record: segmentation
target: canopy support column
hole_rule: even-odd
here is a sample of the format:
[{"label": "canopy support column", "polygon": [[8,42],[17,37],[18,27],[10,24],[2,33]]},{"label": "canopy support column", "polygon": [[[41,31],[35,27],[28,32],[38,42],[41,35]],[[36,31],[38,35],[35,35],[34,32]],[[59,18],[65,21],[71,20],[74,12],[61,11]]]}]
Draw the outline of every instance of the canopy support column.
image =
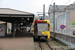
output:
[{"label": "canopy support column", "polygon": [[7,33],[7,21],[6,23],[6,29],[5,32],[6,30],[5,35],[6,37]]},{"label": "canopy support column", "polygon": [[12,23],[12,30],[13,38],[15,38],[15,27],[14,29],[15,25],[14,27],[14,20]]}]

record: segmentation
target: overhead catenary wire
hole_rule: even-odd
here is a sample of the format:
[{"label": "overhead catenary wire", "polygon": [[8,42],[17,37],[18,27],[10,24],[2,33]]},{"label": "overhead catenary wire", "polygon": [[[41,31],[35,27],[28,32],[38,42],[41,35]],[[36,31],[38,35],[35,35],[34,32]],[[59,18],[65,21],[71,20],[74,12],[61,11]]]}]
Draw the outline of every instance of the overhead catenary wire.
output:
[{"label": "overhead catenary wire", "polygon": [[[51,4],[53,1],[54,0],[52,0],[49,6],[48,12],[49,11]],[[49,12],[48,14],[50,14]]]},{"label": "overhead catenary wire", "polygon": [[[47,16],[48,13],[49,12],[45,13]],[[50,2],[52,3],[53,1],[53,0]],[[41,13],[43,12],[39,12],[37,13]],[[50,5],[47,7],[49,9],[48,7],[50,6]],[[46,10],[47,10],[48,9],[46,9]]]},{"label": "overhead catenary wire", "polygon": [[[47,8],[50,7],[51,3],[54,1],[52,0],[51,1],[51,2],[49,6],[47,6]],[[41,12],[36,12],[39,13],[43,13]]]},{"label": "overhead catenary wire", "polygon": [[[50,5],[47,7],[48,8],[48,12],[51,4],[53,3],[54,0],[51,0],[51,2]],[[56,7],[57,9],[55,11],[57,11],[59,8],[58,8],[58,5],[56,5]],[[72,0],[70,0],[64,4],[66,4]],[[48,14],[50,14],[49,12]],[[49,7],[49,8],[48,7]],[[46,9],[47,10],[47,9]]]},{"label": "overhead catenary wire", "polygon": [[[70,2],[72,0],[69,0],[69,1],[64,4],[64,5]],[[57,9],[59,9],[58,6],[59,5],[56,5]],[[50,2],[52,3],[53,1],[53,0]],[[51,5],[51,4],[50,3],[50,5]],[[50,6],[49,5],[49,7],[50,7]]]},{"label": "overhead catenary wire", "polygon": [[64,5],[70,2],[72,0],[69,0],[69,1],[64,4]]},{"label": "overhead catenary wire", "polygon": [[[64,4],[64,5],[70,2],[72,0],[69,0],[69,1]],[[50,4],[51,6],[51,3],[54,1],[52,0]],[[58,10],[58,6],[56,4],[56,6]],[[50,7],[50,6],[49,5],[49,7]]]},{"label": "overhead catenary wire", "polygon": [[50,4],[54,1],[52,0]]}]

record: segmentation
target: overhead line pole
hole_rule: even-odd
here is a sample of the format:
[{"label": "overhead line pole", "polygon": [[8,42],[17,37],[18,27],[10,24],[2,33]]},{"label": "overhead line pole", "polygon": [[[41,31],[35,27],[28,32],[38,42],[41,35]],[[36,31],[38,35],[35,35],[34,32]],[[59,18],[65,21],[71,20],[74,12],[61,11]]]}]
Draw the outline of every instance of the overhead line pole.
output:
[{"label": "overhead line pole", "polygon": [[[37,14],[39,15],[43,15],[42,19],[45,20],[45,4],[43,4],[43,9],[43,14]],[[38,13],[42,13],[42,12],[36,12]]]},{"label": "overhead line pole", "polygon": [[53,38],[55,39],[55,3],[53,3],[53,36],[54,34]]},{"label": "overhead line pole", "polygon": [[43,18],[45,21],[45,3],[43,6]]}]

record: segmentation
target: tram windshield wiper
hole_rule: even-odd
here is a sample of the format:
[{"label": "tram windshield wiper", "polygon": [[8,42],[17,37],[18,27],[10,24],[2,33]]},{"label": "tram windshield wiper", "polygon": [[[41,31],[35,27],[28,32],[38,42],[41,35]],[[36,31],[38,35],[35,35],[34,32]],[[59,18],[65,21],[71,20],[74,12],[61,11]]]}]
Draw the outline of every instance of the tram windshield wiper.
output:
[{"label": "tram windshield wiper", "polygon": [[45,30],[42,31],[44,31],[48,29],[47,27]]}]

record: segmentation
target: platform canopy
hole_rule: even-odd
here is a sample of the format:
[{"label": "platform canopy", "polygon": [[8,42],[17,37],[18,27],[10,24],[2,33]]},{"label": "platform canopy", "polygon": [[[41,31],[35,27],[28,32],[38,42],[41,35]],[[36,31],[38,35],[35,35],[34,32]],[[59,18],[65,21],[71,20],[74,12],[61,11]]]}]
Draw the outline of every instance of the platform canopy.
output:
[{"label": "platform canopy", "polygon": [[8,8],[0,8],[0,21],[11,22],[9,23],[15,22],[13,23],[20,22],[18,23],[24,22],[25,26],[27,23],[28,25],[33,22],[34,16],[34,14],[22,11],[12,9]]}]

